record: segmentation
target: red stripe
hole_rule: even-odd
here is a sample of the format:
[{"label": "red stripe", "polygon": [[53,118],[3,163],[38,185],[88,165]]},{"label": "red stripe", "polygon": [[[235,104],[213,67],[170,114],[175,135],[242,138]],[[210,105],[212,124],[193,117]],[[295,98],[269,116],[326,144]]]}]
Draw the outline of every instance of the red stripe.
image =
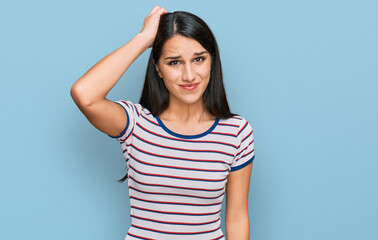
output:
[{"label": "red stripe", "polygon": [[242,142],[247,138],[253,133],[253,129],[247,136],[243,138],[241,142]]},{"label": "red stripe", "polygon": [[246,147],[236,154],[236,156],[237,156],[249,147],[253,142],[253,140],[250,144],[249,142],[249,146],[248,144]]},{"label": "red stripe", "polygon": [[164,231],[148,228],[143,227],[135,225],[136,224],[131,224],[131,226],[138,228],[139,228],[143,229],[157,232],[161,233],[172,234],[200,234],[212,232],[217,230],[221,228],[219,227],[215,229],[206,231],[198,232],[172,232]]},{"label": "red stripe", "polygon": [[242,118],[238,116],[233,116],[232,118],[240,120],[242,120]]},{"label": "red stripe", "polygon": [[159,124],[147,118],[143,115],[142,116],[142,117],[151,123],[155,125],[160,126]]},{"label": "red stripe", "polygon": [[252,153],[253,151],[254,153],[254,149],[253,148],[250,152],[246,153],[243,155],[238,159],[235,161],[238,161],[244,157]]},{"label": "red stripe", "polygon": [[230,126],[235,127],[239,127],[239,125],[234,124],[222,123],[218,123],[218,125]]},{"label": "red stripe", "polygon": [[225,172],[229,170],[210,169],[202,169],[196,168],[182,167],[169,165],[155,164],[146,162],[141,160],[130,154],[130,156],[139,162],[143,163],[144,164],[152,166],[163,167],[177,169],[188,170],[201,171],[218,172]]},{"label": "red stripe", "polygon": [[139,210],[149,211],[158,213],[169,214],[173,214],[190,215],[195,216],[210,215],[219,213],[221,210],[221,209],[215,212],[203,213],[195,213],[179,212],[164,211],[160,211],[153,209],[143,208],[132,205],[131,204],[131,208],[135,208]]},{"label": "red stripe", "polygon": [[211,141],[199,140],[181,139],[171,137],[159,134],[151,131],[145,128],[138,123],[135,125],[137,125],[141,128],[147,132],[152,133],[150,134],[156,135],[160,137],[175,140],[188,142],[199,143],[213,143],[225,145],[228,145],[236,148],[236,146],[232,144],[228,143],[226,143],[218,141]]},{"label": "red stripe", "polygon": [[183,205],[200,206],[212,206],[221,204],[223,202],[219,202],[208,204],[199,204],[183,202],[173,202],[159,201],[145,200],[147,199],[140,198],[133,196],[131,196],[129,197],[137,200],[149,202],[153,203],[170,204],[176,204]]},{"label": "red stripe", "polygon": [[243,157],[248,155],[254,151],[254,149],[251,150],[251,151],[247,153],[242,156]]},{"label": "red stripe", "polygon": [[211,133],[213,134],[217,134],[231,136],[236,137],[237,135],[236,134],[226,133],[216,132],[212,131]]},{"label": "red stripe", "polygon": [[237,137],[239,135],[241,131],[243,131],[246,126],[247,126],[248,122],[246,122],[244,126],[241,128],[237,134]]},{"label": "red stripe", "polygon": [[134,104],[134,107],[138,115],[139,117],[140,115],[140,114],[136,106]]},{"label": "red stripe", "polygon": [[214,150],[202,150],[188,149],[172,147],[159,144],[151,142],[141,137],[134,133],[133,134],[134,136],[138,138],[144,142],[149,143],[149,144],[163,148],[177,150],[185,151],[190,152],[206,152],[215,153],[219,153],[231,156],[233,156],[233,155],[226,152]]},{"label": "red stripe", "polygon": [[155,240],[157,239],[153,239],[140,236],[129,233],[127,234],[130,235],[130,236],[139,238],[147,240]]},{"label": "red stripe", "polygon": [[222,237],[224,237],[223,233],[222,235],[216,238],[210,239],[211,240],[218,240]]},{"label": "red stripe", "polygon": [[170,175],[156,174],[147,173],[137,170],[133,167],[130,165],[128,166],[134,170],[134,171],[138,173],[147,175],[152,176],[169,177],[177,178],[187,180],[193,180],[210,181],[223,181],[228,177],[226,177],[222,179],[208,179],[192,178],[188,178],[177,176]]},{"label": "red stripe", "polygon": [[153,186],[169,187],[176,188],[192,190],[197,190],[214,191],[219,191],[224,189],[224,187],[217,189],[211,189],[197,188],[193,188],[183,187],[175,186],[160,184],[155,184],[147,183],[140,181],[139,181],[135,179],[131,176],[130,177],[131,179],[137,183],[144,185]]},{"label": "red stripe", "polygon": [[[238,150],[242,144],[242,143],[245,139],[243,140],[242,141],[237,148]],[[254,138],[252,141],[252,142],[249,143],[249,145],[254,142]],[[246,139],[247,138],[248,137],[247,135]]]},{"label": "red stripe", "polygon": [[[127,142],[127,140],[132,134],[134,128],[133,126],[128,136],[127,135],[125,139],[121,140],[121,143],[124,143],[126,140]],[[126,150],[123,150],[124,153]]]},{"label": "red stripe", "polygon": [[131,186],[128,187],[136,191],[148,194],[153,194],[170,195],[180,196],[189,197],[199,198],[208,199],[213,199],[221,197],[224,193],[221,194],[217,196],[213,197],[207,197],[195,195],[183,194],[171,193],[159,192],[155,192],[143,191],[139,189],[135,188]]},{"label": "red stripe", "polygon": [[128,103],[125,101],[120,101],[125,104],[129,107],[129,103]]},{"label": "red stripe", "polygon": [[129,216],[134,217],[140,219],[153,221],[156,222],[170,224],[175,224],[192,225],[202,225],[216,222],[220,220],[220,218],[217,219],[212,221],[206,222],[197,223],[181,222],[177,222],[163,221],[159,221],[154,219],[146,218],[138,216],[132,215],[132,214]]},{"label": "red stripe", "polygon": [[204,162],[204,161],[207,162],[222,163],[230,165],[230,164],[224,161],[214,160],[210,160],[192,159],[188,158],[176,157],[164,155],[156,154],[152,153],[142,150],[134,145],[132,144],[131,144],[127,146],[131,146],[137,150],[146,154],[149,154],[153,156],[168,158],[173,159],[187,160],[191,161]]}]

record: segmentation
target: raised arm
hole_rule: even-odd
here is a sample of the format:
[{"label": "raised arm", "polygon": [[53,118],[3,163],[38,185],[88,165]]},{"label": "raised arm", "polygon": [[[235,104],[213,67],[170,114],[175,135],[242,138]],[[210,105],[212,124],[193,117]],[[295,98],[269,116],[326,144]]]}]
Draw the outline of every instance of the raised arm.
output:
[{"label": "raised arm", "polygon": [[139,56],[147,49],[151,47],[156,35],[161,15],[167,12],[163,7],[155,6],[144,20],[144,23],[141,32],[137,34],[134,38],[127,43],[105,57],[98,62],[92,67],[79,79],[74,83],[71,89],[71,96],[78,107],[90,122],[98,129],[103,132],[112,136],[115,136],[122,132],[127,123],[126,113],[121,106],[105,98],[109,92],[115,85],[124,73],[135,60]]},{"label": "raised arm", "polygon": [[250,179],[252,168],[252,162],[246,166],[238,170],[229,173],[226,189],[226,221],[225,223],[227,240],[249,240],[249,230],[250,228],[248,210],[248,196]]}]

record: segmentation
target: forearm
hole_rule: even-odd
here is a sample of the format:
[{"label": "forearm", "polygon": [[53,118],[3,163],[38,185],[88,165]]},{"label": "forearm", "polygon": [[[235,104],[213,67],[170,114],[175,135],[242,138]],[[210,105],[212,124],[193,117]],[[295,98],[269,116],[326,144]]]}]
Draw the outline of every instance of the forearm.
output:
[{"label": "forearm", "polygon": [[105,99],[105,98],[108,93],[115,85],[124,73],[136,59],[140,55],[148,48],[148,40],[140,33],[127,43],[105,57],[98,62],[83,75],[80,79],[76,81],[72,87],[71,92],[75,102],[81,102],[82,105],[90,105],[96,101]]},{"label": "forearm", "polygon": [[249,231],[250,227],[248,214],[247,214],[243,216],[236,216],[234,217],[226,216],[226,220],[225,224],[226,228],[226,232],[227,240],[249,240]]}]

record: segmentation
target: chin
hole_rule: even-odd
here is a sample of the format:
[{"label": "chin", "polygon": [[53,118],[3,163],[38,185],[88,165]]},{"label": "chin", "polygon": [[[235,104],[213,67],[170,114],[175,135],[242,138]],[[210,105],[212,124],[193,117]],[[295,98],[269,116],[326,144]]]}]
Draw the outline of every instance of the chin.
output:
[{"label": "chin", "polygon": [[179,98],[177,99],[180,103],[185,104],[191,105],[192,104],[196,104],[202,101],[202,96],[198,97],[198,96],[193,97],[195,96],[191,97],[183,98]]}]

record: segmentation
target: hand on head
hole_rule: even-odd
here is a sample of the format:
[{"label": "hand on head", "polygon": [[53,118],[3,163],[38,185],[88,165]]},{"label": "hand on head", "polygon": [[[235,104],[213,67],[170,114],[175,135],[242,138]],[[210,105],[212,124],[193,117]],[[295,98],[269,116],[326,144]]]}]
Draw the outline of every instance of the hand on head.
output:
[{"label": "hand on head", "polygon": [[159,24],[160,18],[161,15],[168,12],[164,7],[159,7],[157,4],[151,11],[148,16],[145,17],[141,33],[142,34],[148,39],[149,47],[151,47],[153,43],[156,36]]}]

